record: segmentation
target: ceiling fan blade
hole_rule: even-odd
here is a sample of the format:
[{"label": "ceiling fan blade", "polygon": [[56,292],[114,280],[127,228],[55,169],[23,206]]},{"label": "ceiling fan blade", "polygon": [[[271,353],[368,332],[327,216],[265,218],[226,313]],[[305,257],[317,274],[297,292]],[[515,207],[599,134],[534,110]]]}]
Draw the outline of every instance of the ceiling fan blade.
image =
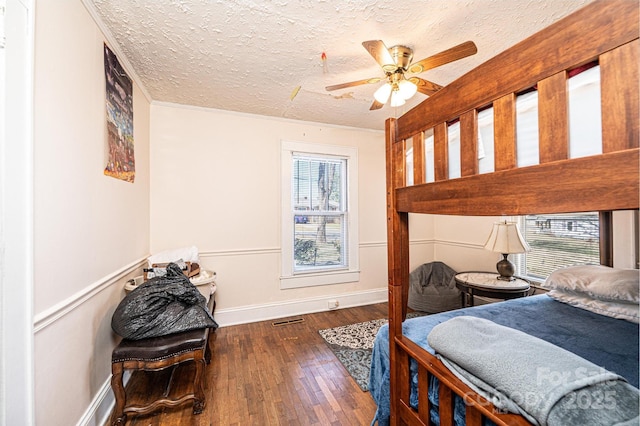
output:
[{"label": "ceiling fan blade", "polygon": [[381,78],[372,78],[355,81],[351,82],[328,86],[324,87],[327,91],[331,91],[350,87],[367,84],[373,84],[377,83],[381,81]]},{"label": "ceiling fan blade", "polygon": [[412,73],[420,73],[434,68],[463,58],[477,53],[477,46],[471,41],[467,41],[449,49],[448,49],[410,65],[408,70]]},{"label": "ceiling fan blade", "polygon": [[364,41],[362,44],[369,53],[383,69],[386,72],[394,72],[397,67],[394,60],[385,44],[380,40],[371,40],[369,41]]},{"label": "ceiling fan blade", "polygon": [[421,78],[417,77],[412,77],[408,79],[408,80],[415,84],[419,92],[430,96],[440,90],[443,86],[437,84]]},{"label": "ceiling fan blade", "polygon": [[376,110],[381,109],[384,105],[384,104],[379,102],[376,100],[375,99],[370,108],[370,110]]}]

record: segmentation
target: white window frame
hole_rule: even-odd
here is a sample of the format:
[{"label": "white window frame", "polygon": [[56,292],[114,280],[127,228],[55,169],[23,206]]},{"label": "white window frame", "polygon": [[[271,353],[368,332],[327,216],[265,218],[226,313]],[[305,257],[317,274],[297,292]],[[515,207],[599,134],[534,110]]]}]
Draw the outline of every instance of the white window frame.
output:
[{"label": "white window frame", "polygon": [[[316,144],[284,140],[281,143],[281,232],[281,266],[280,289],[287,289],[355,282],[359,281],[359,261],[358,212],[358,152],[356,147]],[[347,251],[346,266],[338,270],[320,271],[294,271],[294,210],[292,204],[292,166],[293,154],[298,154],[323,157],[337,157],[346,159],[346,201]]]}]

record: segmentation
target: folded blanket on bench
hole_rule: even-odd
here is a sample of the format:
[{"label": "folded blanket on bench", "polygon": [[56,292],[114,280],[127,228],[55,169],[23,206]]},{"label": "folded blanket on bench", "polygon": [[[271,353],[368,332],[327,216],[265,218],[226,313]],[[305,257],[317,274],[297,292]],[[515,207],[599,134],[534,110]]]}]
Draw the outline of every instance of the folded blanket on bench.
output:
[{"label": "folded blanket on bench", "polygon": [[545,341],[516,330],[477,317],[461,316],[446,321],[434,327],[428,337],[428,342],[446,366],[458,377],[500,409],[521,414],[534,424],[547,425],[639,425],[639,391],[620,376],[608,371],[572,353]]}]

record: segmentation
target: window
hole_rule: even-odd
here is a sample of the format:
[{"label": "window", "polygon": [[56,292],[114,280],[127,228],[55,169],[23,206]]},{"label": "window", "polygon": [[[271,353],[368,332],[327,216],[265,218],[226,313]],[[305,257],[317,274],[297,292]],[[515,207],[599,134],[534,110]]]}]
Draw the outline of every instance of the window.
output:
[{"label": "window", "polygon": [[556,214],[546,215],[530,215],[521,217],[519,224],[525,239],[532,248],[529,252],[520,256],[518,264],[518,274],[534,280],[544,280],[550,273],[559,268],[580,264],[600,264],[600,234],[599,213],[589,213]]},{"label": "window", "polygon": [[292,288],[358,281],[358,252],[357,217],[357,152],[355,148],[320,145],[282,141],[282,265],[281,288]]},{"label": "window", "polygon": [[292,188],[293,196],[292,208],[294,217],[294,272],[301,272],[317,270],[329,270],[348,266],[345,254],[346,248],[344,244],[347,234],[345,189],[346,159],[338,159],[294,153],[293,158]]}]

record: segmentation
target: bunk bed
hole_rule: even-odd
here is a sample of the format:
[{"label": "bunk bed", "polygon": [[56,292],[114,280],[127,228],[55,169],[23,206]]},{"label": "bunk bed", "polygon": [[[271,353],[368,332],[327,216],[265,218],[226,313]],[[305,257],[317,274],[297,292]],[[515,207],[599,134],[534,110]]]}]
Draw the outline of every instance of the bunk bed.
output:
[{"label": "bunk bed", "polygon": [[[453,416],[459,408],[455,401],[461,400],[465,424],[529,425],[536,421],[497,408],[448,369],[427,343],[427,332],[434,324],[408,329],[412,322],[429,321],[428,317],[406,320],[409,279],[409,213],[478,216],[504,216],[599,211],[603,216],[617,210],[639,209],[639,54],[639,6],[636,0],[597,0],[505,51],[445,87],[399,118],[389,118],[386,123],[386,152],[389,304],[389,323],[377,337],[387,346],[373,353],[372,375],[383,374],[369,385],[378,406],[377,420],[379,424],[448,425],[461,422]],[[567,81],[573,71],[596,64],[600,77],[601,152],[575,158],[570,152]],[[516,106],[519,95],[534,90],[537,97],[538,161],[523,167],[518,163]],[[489,107],[493,110],[493,171],[480,173],[478,167],[478,114]],[[516,310],[520,318],[529,309],[535,314],[539,304],[560,303],[542,295],[470,309],[489,311],[504,303]],[[459,125],[460,140],[458,177],[452,178],[448,148],[449,126]],[[425,138],[433,137],[433,165],[425,164]],[[634,338],[626,346],[635,346],[635,358],[630,359],[637,369],[637,324]],[[439,323],[458,315],[460,311],[453,311],[433,323]],[[433,182],[426,180],[427,165],[433,169]],[[413,155],[412,168],[407,165],[407,152],[410,148]],[[434,414],[433,395],[435,391],[438,412]]]}]

